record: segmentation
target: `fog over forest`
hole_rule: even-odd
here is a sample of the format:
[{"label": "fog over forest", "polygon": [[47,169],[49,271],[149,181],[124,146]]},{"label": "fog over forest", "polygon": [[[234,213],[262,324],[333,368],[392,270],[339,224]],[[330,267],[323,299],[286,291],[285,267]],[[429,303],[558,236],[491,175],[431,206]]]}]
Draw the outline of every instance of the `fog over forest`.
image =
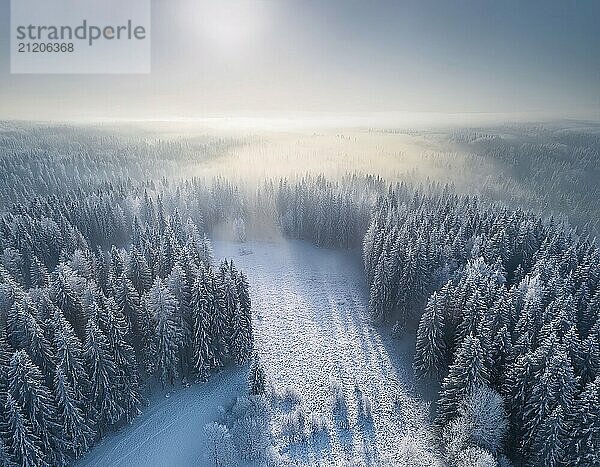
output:
[{"label": "fog over forest", "polygon": [[[104,0],[100,2],[61,0],[0,0],[0,113],[0,467],[287,467],[308,466],[423,467],[600,467],[600,1],[346,0]],[[18,32],[29,24],[78,27],[90,37],[40,41]],[[109,37],[118,27],[141,31],[134,39]]]}]

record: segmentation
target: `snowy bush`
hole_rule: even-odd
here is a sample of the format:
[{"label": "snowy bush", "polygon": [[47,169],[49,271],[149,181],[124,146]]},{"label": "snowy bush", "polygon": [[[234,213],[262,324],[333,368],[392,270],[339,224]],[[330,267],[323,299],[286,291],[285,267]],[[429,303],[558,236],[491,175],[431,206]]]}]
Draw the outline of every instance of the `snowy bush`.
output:
[{"label": "snowy bush", "polygon": [[282,418],[281,429],[281,435],[290,442],[294,443],[306,441],[307,437],[306,428],[306,424],[307,418],[303,408],[299,407],[291,412],[284,414]]},{"label": "snowy bush", "polygon": [[455,463],[456,467],[498,467],[498,463],[491,453],[479,447],[471,447],[460,452],[457,457]]},{"label": "snowy bush", "polygon": [[442,440],[449,458],[452,460],[463,450],[470,444],[470,434],[471,428],[467,420],[463,417],[458,418],[453,420],[444,427],[442,431]]},{"label": "snowy bush", "polygon": [[204,426],[204,431],[207,441],[207,447],[205,455],[207,461],[216,467],[227,467],[237,465],[235,457],[235,450],[231,435],[226,426],[212,422]]},{"label": "snowy bush", "polygon": [[486,386],[480,386],[473,393],[464,400],[459,409],[462,418],[464,418],[469,429],[469,434],[471,439],[474,444],[493,453],[498,452],[502,447],[503,440],[508,428],[507,416],[504,409],[502,397],[495,391]]},{"label": "snowy bush", "polygon": [[270,404],[264,396],[245,396],[237,399],[236,403],[232,409],[232,414],[233,422],[230,430],[235,446],[242,457],[247,460],[255,460],[261,458],[264,454],[265,450],[271,443],[272,438],[271,429]]},{"label": "snowy bush", "polygon": [[322,434],[327,434],[327,418],[320,413],[311,412],[308,416],[306,420],[306,428],[307,436],[315,438]]},{"label": "snowy bush", "polygon": [[281,392],[278,396],[283,402],[288,403],[292,406],[298,405],[302,403],[302,397],[300,393],[297,388],[290,386],[286,386]]},{"label": "snowy bush", "polygon": [[441,466],[435,454],[430,451],[433,445],[433,439],[428,443],[423,440],[428,437],[412,435],[407,435],[402,438],[398,447],[398,467],[424,467]]},{"label": "snowy bush", "polygon": [[[472,465],[497,465],[493,455],[502,449],[502,442],[507,430],[508,423],[504,412],[502,399],[499,394],[484,385],[475,389],[473,393],[464,399],[459,408],[460,416],[448,423],[443,429],[442,437],[449,459],[461,466],[471,465],[467,462],[477,462]],[[488,464],[492,458],[494,464]]]}]

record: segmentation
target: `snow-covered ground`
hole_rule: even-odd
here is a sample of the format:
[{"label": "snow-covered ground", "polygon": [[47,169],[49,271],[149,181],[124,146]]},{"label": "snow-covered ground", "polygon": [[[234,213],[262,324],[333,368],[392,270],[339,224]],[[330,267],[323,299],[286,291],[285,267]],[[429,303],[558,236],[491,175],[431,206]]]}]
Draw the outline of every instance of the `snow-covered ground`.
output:
[{"label": "snow-covered ground", "polygon": [[[327,421],[327,434],[317,442],[290,444],[281,436],[276,437],[277,446],[299,465],[399,465],[403,455],[419,447],[432,446],[427,418],[430,409],[415,393],[411,367],[413,342],[393,343],[387,332],[373,326],[367,317],[368,296],[358,255],[315,247],[299,240],[273,243],[251,242],[242,245],[230,242],[214,242],[216,258],[231,258],[239,269],[243,269],[249,278],[253,303],[256,346],[270,381],[280,390],[290,386],[299,390],[305,411],[323,414]],[[172,466],[203,465],[203,426],[210,421],[219,420],[218,405],[226,406],[238,395],[245,393],[245,369],[233,368],[219,375],[214,375],[208,383],[175,390],[170,398],[157,397],[132,425],[108,437],[79,464],[87,466]],[[331,384],[335,379],[341,384],[348,407],[350,429],[340,428],[331,413]],[[358,400],[356,386],[371,401],[373,422],[361,423],[357,416]],[[277,436],[284,415],[291,407],[280,404],[275,410],[273,421]]]},{"label": "snow-covered ground", "polygon": [[166,392],[157,390],[142,413],[131,424],[114,433],[110,434],[78,463],[79,466],[96,467],[143,467],[176,467],[205,465],[204,454],[205,439],[203,433],[204,425],[219,418],[219,407],[227,405],[238,396],[246,392],[246,368],[231,368],[217,375],[213,375],[207,383],[178,388],[165,397]]}]

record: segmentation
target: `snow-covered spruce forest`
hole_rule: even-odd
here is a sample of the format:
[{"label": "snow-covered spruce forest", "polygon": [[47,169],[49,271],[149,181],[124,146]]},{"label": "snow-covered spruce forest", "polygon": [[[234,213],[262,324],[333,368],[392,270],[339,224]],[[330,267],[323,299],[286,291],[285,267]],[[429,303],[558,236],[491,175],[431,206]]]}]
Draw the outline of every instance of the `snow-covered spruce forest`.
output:
[{"label": "snow-covered spruce forest", "polygon": [[[194,170],[250,144],[247,139],[218,137],[155,139],[148,136],[94,129],[3,123],[0,129],[0,405],[0,455],[3,465],[51,466],[94,460],[94,446],[109,449],[111,440],[126,436],[163,393],[176,398],[190,385],[228,390],[232,371],[244,371],[244,390],[232,396],[214,420],[198,422],[198,437],[203,439],[196,465],[347,465],[553,466],[600,465],[600,250],[584,229],[576,230],[561,216],[546,216],[548,209],[569,216],[548,198],[544,207],[527,202],[515,207],[516,191],[508,193],[506,202],[435,179],[356,173],[332,178],[317,173],[248,179]],[[258,266],[259,244],[276,238],[316,246],[313,263],[339,249],[361,261],[368,305],[363,314],[375,327],[368,332],[395,336],[392,342],[413,367],[403,381],[407,393],[392,395],[399,378],[386,369],[382,343],[367,364],[379,368],[380,381],[352,376],[313,383],[329,394],[330,413],[309,409],[311,395],[273,375],[278,338],[264,330],[287,328],[278,314],[260,309],[264,297],[250,296],[264,270],[294,258],[269,256],[273,266]],[[598,173],[598,136],[572,133],[583,164],[576,169]],[[307,373],[293,376],[310,381],[323,361],[296,365],[292,356],[287,365]],[[357,430],[375,437],[363,458],[353,444]],[[480,151],[480,159],[515,157],[513,149]],[[222,241],[235,260],[218,258],[213,250]],[[476,129],[448,135],[453,144],[472,144],[472,139],[457,136]],[[325,284],[315,280],[306,295],[316,294]],[[561,200],[559,179],[553,179],[553,194]],[[581,188],[580,205],[593,203]],[[289,336],[307,336],[306,329],[298,327]],[[584,212],[577,212],[577,225],[586,225]],[[426,155],[438,165],[444,154]],[[517,186],[520,180],[507,177],[506,186]],[[594,179],[581,184],[597,191]],[[295,348],[292,337],[282,345]],[[252,267],[242,271],[237,260]]]}]

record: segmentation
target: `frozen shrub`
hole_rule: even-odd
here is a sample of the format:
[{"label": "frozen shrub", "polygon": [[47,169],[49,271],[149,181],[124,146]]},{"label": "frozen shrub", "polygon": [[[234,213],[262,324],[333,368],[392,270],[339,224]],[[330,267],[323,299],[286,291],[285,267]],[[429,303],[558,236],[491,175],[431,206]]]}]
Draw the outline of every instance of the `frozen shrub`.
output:
[{"label": "frozen shrub", "polygon": [[327,433],[327,420],[322,414],[313,412],[308,415],[306,422],[306,429],[308,437],[316,437],[323,433]]},{"label": "frozen shrub", "polygon": [[486,386],[475,388],[473,393],[462,401],[459,410],[460,416],[447,424],[444,428],[442,434],[443,441],[449,458],[458,462],[458,458],[467,450],[472,447],[478,447],[493,454],[501,450],[503,439],[507,430],[507,420],[500,395]]},{"label": "frozen shrub", "polygon": [[302,401],[302,397],[299,391],[294,387],[290,386],[286,386],[281,394],[281,398],[284,402],[288,403],[292,406],[299,405]]},{"label": "frozen shrub", "polygon": [[502,443],[508,427],[507,417],[503,404],[502,397],[495,391],[486,386],[476,388],[473,393],[464,400],[459,409],[461,415],[466,421],[470,429],[470,438],[474,444],[493,453],[498,452],[502,447]]},{"label": "frozen shrub", "polygon": [[270,404],[264,396],[248,396],[238,398],[232,410],[233,424],[232,422],[231,432],[235,446],[242,457],[246,460],[254,460],[262,457],[266,448],[270,445],[272,438],[271,434],[270,411]]},{"label": "frozen shrub", "polygon": [[427,438],[423,436],[412,436],[408,435],[403,437],[398,447],[398,467],[426,467],[441,466],[435,454],[430,451],[430,447],[433,445],[433,441],[427,443],[423,440]]},{"label": "frozen shrub", "polygon": [[208,463],[216,467],[235,466],[236,464],[234,447],[231,435],[226,426],[213,422],[212,422],[204,426],[204,431],[207,441],[207,446],[205,454]]},{"label": "frozen shrub", "polygon": [[456,467],[498,467],[497,461],[491,453],[479,447],[471,447],[459,453],[456,459]]},{"label": "frozen shrub", "polygon": [[285,414],[284,415],[282,420],[281,431],[282,436],[290,442],[300,442],[306,440],[306,434],[305,430],[306,420],[306,416],[303,408],[300,407],[292,412]]},{"label": "frozen shrub", "polygon": [[448,423],[442,430],[442,440],[449,458],[450,460],[454,459],[457,455],[469,445],[470,441],[470,427],[466,419],[462,417],[460,417]]}]

